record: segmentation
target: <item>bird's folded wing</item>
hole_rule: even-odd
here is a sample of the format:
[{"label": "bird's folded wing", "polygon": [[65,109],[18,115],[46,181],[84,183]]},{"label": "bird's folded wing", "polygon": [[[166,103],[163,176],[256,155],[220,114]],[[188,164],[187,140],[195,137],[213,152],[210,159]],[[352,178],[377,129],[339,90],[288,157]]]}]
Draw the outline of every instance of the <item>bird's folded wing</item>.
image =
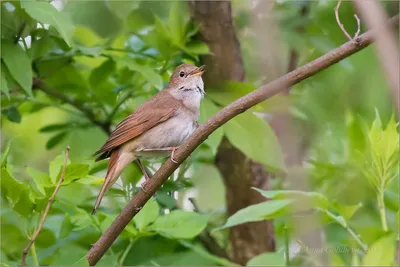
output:
[{"label": "bird's folded wing", "polygon": [[165,90],[163,90],[146,103],[141,106],[133,113],[118,124],[106,142],[94,155],[110,151],[131,140],[137,137],[148,130],[174,116],[180,105],[179,101],[173,97]]}]

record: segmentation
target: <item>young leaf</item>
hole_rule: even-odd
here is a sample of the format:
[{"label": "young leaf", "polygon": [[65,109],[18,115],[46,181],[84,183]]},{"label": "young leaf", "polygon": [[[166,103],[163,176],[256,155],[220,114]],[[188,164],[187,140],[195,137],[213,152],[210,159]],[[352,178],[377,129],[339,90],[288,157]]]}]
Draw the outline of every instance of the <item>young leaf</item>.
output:
[{"label": "young leaf", "polygon": [[54,26],[68,45],[71,45],[71,39],[74,30],[74,26],[71,19],[67,13],[57,11],[57,10],[54,6],[50,4],[45,2],[21,1],[21,7],[24,8],[27,13],[33,18],[40,22]]},{"label": "young leaf", "polygon": [[134,216],[134,221],[136,226],[139,230],[143,230],[146,226],[152,223],[156,220],[159,215],[159,207],[157,201],[154,199],[149,200],[145,205],[135,217]]},{"label": "young leaf", "polygon": [[65,185],[70,183],[77,179],[84,178],[88,175],[89,171],[89,165],[87,164],[72,163],[68,165],[67,166],[65,172],[64,180],[63,184]]},{"label": "young leaf", "polygon": [[46,144],[46,149],[48,149],[48,150],[53,148],[63,140],[67,136],[68,132],[65,131],[55,135],[48,140]]},{"label": "young leaf", "polygon": [[369,249],[363,260],[363,266],[391,266],[394,262],[395,258],[396,244],[396,239],[394,234],[390,234],[381,238],[374,243]]},{"label": "young leaf", "polygon": [[21,122],[21,115],[17,107],[13,106],[5,110],[5,114],[8,120],[12,122],[19,123]]},{"label": "young leaf", "polygon": [[27,174],[31,176],[33,179],[39,191],[42,195],[46,195],[45,188],[46,187],[52,186],[51,180],[49,176],[45,173],[43,173],[37,170],[30,167],[29,166],[26,170]]},{"label": "young leaf", "polygon": [[203,231],[207,225],[209,216],[205,215],[201,215],[197,213],[193,212],[186,212],[182,210],[175,210],[170,213],[163,216],[158,217],[154,223],[148,227],[148,230],[154,231],[169,238],[184,239],[189,239],[195,237]]},{"label": "young leaf", "polygon": [[232,144],[239,149],[246,155],[252,159],[266,165],[271,171],[281,170],[285,170],[282,152],[277,138],[268,123],[257,117],[253,114],[247,112],[232,119],[223,126],[224,133]]},{"label": "young leaf", "polygon": [[284,253],[282,252],[276,252],[274,253],[263,253],[254,257],[248,261],[247,266],[285,266],[285,260]]},{"label": "young leaf", "polygon": [[156,72],[150,67],[145,65],[141,65],[135,62],[131,59],[124,58],[118,57],[113,57],[115,61],[133,71],[137,71],[138,72],[142,75],[155,87],[160,90],[163,88],[163,81],[160,75]]},{"label": "young leaf", "polygon": [[68,213],[65,213],[65,216],[61,226],[60,233],[60,238],[64,238],[68,236],[72,230],[73,226],[73,225],[70,218]]},{"label": "young leaf", "polygon": [[10,151],[11,143],[13,139],[10,139],[7,143],[6,149],[4,151],[2,156],[1,165],[2,168],[6,168],[7,166],[9,151]]},{"label": "young leaf", "polygon": [[[65,154],[63,153],[62,153],[55,158],[55,159],[50,162],[49,167],[49,172],[52,183],[55,184],[60,174],[62,166],[63,166],[65,158]],[[71,162],[69,161],[69,159],[67,163]]]},{"label": "young leaf", "polygon": [[1,70],[0,77],[0,88],[1,92],[3,92],[7,97],[8,99],[9,97],[9,90],[8,85],[6,80],[5,75],[3,72],[3,70]]},{"label": "young leaf", "polygon": [[229,217],[226,224],[214,230],[219,230],[231,227],[249,222],[253,222],[265,220],[274,218],[284,213],[289,204],[293,203],[293,200],[287,200],[272,200],[265,202],[249,206],[236,212],[236,213]]},{"label": "young leaf", "polygon": [[62,130],[66,128],[70,127],[71,124],[69,123],[61,123],[59,124],[53,124],[47,125],[39,129],[39,132],[44,133],[48,132],[52,132]]},{"label": "young leaf", "polygon": [[1,57],[3,61],[7,67],[11,76],[19,83],[22,88],[28,95],[32,95],[32,81],[33,75],[31,65],[31,61],[26,52],[22,48],[19,44],[15,44],[7,42],[2,42],[1,50]]}]

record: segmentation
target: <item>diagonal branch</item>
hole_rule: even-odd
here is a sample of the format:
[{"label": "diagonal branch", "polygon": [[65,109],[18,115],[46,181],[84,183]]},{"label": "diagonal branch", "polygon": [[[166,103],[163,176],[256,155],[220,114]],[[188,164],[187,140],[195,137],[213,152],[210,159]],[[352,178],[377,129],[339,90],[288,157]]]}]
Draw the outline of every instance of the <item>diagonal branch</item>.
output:
[{"label": "diagonal branch", "polygon": [[26,262],[26,258],[29,251],[35,240],[41,231],[43,227],[46,218],[49,212],[50,208],[61,185],[64,180],[65,171],[68,160],[69,153],[70,149],[69,145],[66,149],[65,158],[63,167],[61,175],[59,181],[54,190],[53,193],[49,199],[39,225],[34,234],[30,240],[27,246],[23,251],[22,253],[22,257],[21,266],[25,266]]},{"label": "diagonal branch", "polygon": [[[141,189],[116,218],[110,226],[88,252],[86,257],[90,265],[94,265],[98,262],[127,225],[168,178],[191,153],[213,132],[231,119],[257,104],[298,83],[314,75],[370,45],[374,40],[372,31],[369,31],[359,37],[359,42],[350,41],[309,63],[265,85],[228,105],[205,122],[185,141],[176,152],[174,158],[179,163],[175,164],[169,158],[160,168],[149,181],[145,192]],[[398,15],[390,19],[390,23],[398,23]]]}]

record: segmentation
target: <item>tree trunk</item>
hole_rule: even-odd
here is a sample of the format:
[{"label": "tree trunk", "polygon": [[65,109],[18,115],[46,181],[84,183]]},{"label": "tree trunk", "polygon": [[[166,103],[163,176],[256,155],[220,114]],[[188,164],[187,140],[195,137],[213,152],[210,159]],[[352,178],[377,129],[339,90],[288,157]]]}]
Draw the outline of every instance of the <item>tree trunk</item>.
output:
[{"label": "tree trunk", "polygon": [[[227,80],[238,81],[244,81],[245,73],[239,43],[232,20],[231,5],[230,1],[191,1],[190,6],[194,20],[200,25],[200,38],[209,45],[212,55],[203,56],[202,61],[207,67],[204,77],[206,86],[215,86],[220,82]],[[232,146],[225,137],[220,145],[216,158],[216,164],[222,175],[226,186],[226,194],[228,215],[232,215],[239,210],[251,205],[266,201],[263,197],[250,187],[256,187],[267,190],[269,177],[263,166],[249,159],[240,151]],[[275,250],[275,239],[272,221],[263,221],[236,226],[230,229],[230,241],[232,248],[232,260],[244,266],[249,259],[261,253]]]}]

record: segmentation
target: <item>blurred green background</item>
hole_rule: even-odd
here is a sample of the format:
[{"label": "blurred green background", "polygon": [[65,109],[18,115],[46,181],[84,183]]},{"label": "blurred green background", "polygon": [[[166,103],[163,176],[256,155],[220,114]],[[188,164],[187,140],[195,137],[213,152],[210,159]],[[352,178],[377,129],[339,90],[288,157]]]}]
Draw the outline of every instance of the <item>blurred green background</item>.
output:
[{"label": "blurred green background", "polygon": [[[246,263],[253,266],[318,264],[309,250],[296,240],[299,232],[294,221],[309,218],[303,211],[311,211],[317,216],[303,233],[314,229],[322,229],[330,265],[394,265],[399,225],[399,145],[398,126],[386,81],[373,47],[369,47],[293,87],[289,96],[273,97],[233,120],[212,134],[184,163],[124,231],[101,261],[99,265],[210,265],[233,265],[227,228],[247,222],[273,219],[277,251],[255,255]],[[111,129],[141,104],[166,86],[173,69],[183,62],[201,65],[201,56],[210,54],[207,44],[197,38],[199,27],[191,18],[187,3],[176,1],[1,1],[1,148],[2,154],[1,187],[1,266],[20,266],[21,253],[38,225],[40,217],[60,175],[66,145],[72,147],[65,179],[42,230],[28,256],[26,265],[85,265],[84,255],[139,188],[142,176],[138,168],[132,165],[125,170],[120,181],[106,195],[97,216],[91,216],[90,212],[105,175],[107,161],[95,163],[92,154],[102,145]],[[299,67],[348,41],[335,21],[333,9],[337,1],[275,1],[269,15],[279,33],[277,37],[270,35],[273,25],[258,25],[270,43],[275,42],[278,51],[267,51],[276,55],[280,64],[271,67],[281,74],[286,69],[290,51],[297,51]],[[285,170],[289,173],[303,173],[307,178],[308,188],[303,192],[282,174],[276,174],[271,181],[271,191],[261,191],[263,195],[272,200],[243,209],[229,218],[226,213],[225,186],[214,160],[223,135],[248,157],[263,164],[268,171]],[[260,67],[260,31],[256,31],[254,15],[258,1],[237,1],[232,1],[232,13],[247,75],[244,83],[227,83],[224,88],[206,88],[207,96],[202,102],[201,123],[234,100],[276,77]],[[254,114],[274,114],[282,112],[287,106],[296,131],[307,136],[302,166],[284,166],[284,156],[278,139],[267,122]],[[345,1],[340,10],[341,20],[350,34],[356,31],[352,5]],[[201,237],[206,233],[230,255],[228,259],[216,255],[205,247]],[[394,2],[384,2],[386,10],[393,15],[399,11]],[[163,161],[150,161],[145,163],[154,173]],[[298,15],[302,7],[308,9],[305,16]],[[350,248],[347,253],[334,248]],[[196,209],[188,198],[196,200]]]}]

